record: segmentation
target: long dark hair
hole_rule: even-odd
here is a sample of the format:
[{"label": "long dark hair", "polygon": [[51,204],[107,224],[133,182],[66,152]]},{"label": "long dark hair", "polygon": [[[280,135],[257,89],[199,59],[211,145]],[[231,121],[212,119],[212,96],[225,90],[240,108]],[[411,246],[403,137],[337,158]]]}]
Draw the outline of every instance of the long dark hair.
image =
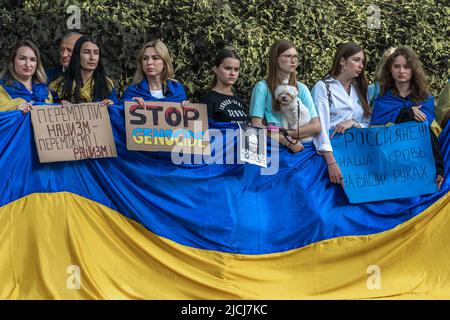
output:
[{"label": "long dark hair", "polygon": [[[83,35],[85,36],[80,37],[75,44],[69,65],[64,75],[64,80],[62,94],[60,98],[74,103],[81,103],[80,92],[80,88],[82,87],[81,66],[80,58],[81,48],[84,43],[89,42],[96,44],[98,46],[96,42],[89,36]],[[93,101],[99,101],[107,99],[112,88],[110,86],[107,79],[101,57],[99,57],[99,61],[97,67],[93,73],[93,83],[94,81],[93,89],[91,93]],[[73,86],[75,82],[75,89]]]},{"label": "long dark hair", "polygon": [[[223,48],[217,55],[214,62],[214,65],[217,69],[225,59],[230,58],[236,59],[240,61],[241,63],[241,60],[237,53],[233,50],[228,48]],[[214,73],[214,76],[211,82],[210,86],[211,90],[217,83],[217,77]]]},{"label": "long dark hair", "polygon": [[350,57],[360,52],[363,52],[364,58],[363,68],[360,74],[353,81],[356,85],[356,90],[359,98],[361,102],[364,113],[364,117],[368,117],[371,113],[370,106],[367,100],[368,83],[365,77],[366,57],[363,49],[359,44],[348,42],[343,44],[338,48],[336,53],[334,57],[333,63],[331,68],[327,75],[334,77],[338,76],[341,72],[342,67],[340,63],[341,59],[347,60]]},{"label": "long dark hair", "polygon": [[398,91],[395,84],[395,81],[392,76],[391,69],[395,60],[398,56],[402,56],[407,60],[407,65],[411,68],[412,72],[410,83],[411,99],[416,102],[422,101],[428,97],[429,91],[425,72],[421,64],[418,56],[412,48],[404,46],[403,47],[399,47],[390,55],[381,72],[380,81],[381,87],[380,94],[383,95],[388,90],[392,90],[395,95],[398,95]]}]

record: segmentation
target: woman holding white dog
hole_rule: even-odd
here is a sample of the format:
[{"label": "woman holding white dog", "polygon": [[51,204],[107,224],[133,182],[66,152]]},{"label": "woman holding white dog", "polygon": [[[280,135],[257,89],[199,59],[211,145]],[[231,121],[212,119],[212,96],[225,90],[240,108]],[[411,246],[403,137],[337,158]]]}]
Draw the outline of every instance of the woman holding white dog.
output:
[{"label": "woman holding white dog", "polygon": [[[364,74],[365,68],[365,55],[362,47],[354,43],[345,43],[339,47],[334,57],[332,68],[324,78],[316,83],[312,90],[312,94],[315,105],[318,111],[321,124],[321,133],[314,138],[314,143],[318,152],[323,155],[327,163],[329,176],[332,183],[341,183],[343,178],[341,171],[334,157],[330,139],[332,139],[336,133],[343,133],[348,129],[355,127],[361,128],[365,128],[369,126],[371,112],[367,97],[368,85]],[[329,135],[330,130],[334,131]]]},{"label": "woman holding white dog", "polygon": [[[252,93],[250,107],[250,115],[252,125],[260,127],[267,127],[271,132],[272,138],[278,139],[279,143],[284,145],[294,152],[302,151],[304,148],[300,140],[320,133],[320,122],[309,89],[303,84],[296,80],[296,75],[297,61],[298,57],[295,47],[292,43],[286,40],[277,40],[270,49],[269,54],[269,71],[266,79],[258,82],[255,86]],[[311,120],[306,124],[293,130],[283,128],[283,117],[280,111],[280,101],[275,100],[275,91],[278,86],[283,84],[286,80],[290,86],[297,88],[299,101],[308,109]]]}]

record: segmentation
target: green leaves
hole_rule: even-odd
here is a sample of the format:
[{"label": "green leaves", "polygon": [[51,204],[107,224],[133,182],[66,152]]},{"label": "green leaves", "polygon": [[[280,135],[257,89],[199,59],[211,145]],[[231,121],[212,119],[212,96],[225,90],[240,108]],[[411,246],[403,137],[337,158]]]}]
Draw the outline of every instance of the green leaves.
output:
[{"label": "green leaves", "polygon": [[[195,100],[208,88],[212,75],[211,67],[217,52],[225,46],[233,47],[242,58],[241,75],[236,88],[248,102],[254,84],[266,75],[269,48],[275,39],[283,37],[296,44],[299,55],[298,77],[310,87],[328,71],[337,45],[345,41],[353,40],[361,44],[368,54],[367,77],[372,80],[375,68],[384,50],[391,46],[408,44],[420,53],[422,62],[429,75],[432,91],[436,94],[441,90],[449,75],[450,44],[448,35],[450,26],[450,10],[445,0],[400,0],[395,2],[366,0],[321,1],[313,0],[193,0],[142,0],[124,1],[92,0],[88,1],[72,0],[47,1],[27,0],[23,9],[10,11],[6,10],[5,0],[0,0],[0,60],[5,61],[13,44],[21,38],[32,38],[41,49],[45,67],[50,67],[58,61],[58,46],[61,35],[66,31],[67,10],[68,5],[78,5],[81,10],[81,32],[96,35],[103,50],[104,62],[110,77],[114,79],[120,92],[130,82],[135,70],[137,52],[144,43],[155,38],[162,38],[168,47],[176,67],[176,78],[185,85],[188,95]],[[381,13],[380,29],[368,29],[367,7],[378,4]]]}]

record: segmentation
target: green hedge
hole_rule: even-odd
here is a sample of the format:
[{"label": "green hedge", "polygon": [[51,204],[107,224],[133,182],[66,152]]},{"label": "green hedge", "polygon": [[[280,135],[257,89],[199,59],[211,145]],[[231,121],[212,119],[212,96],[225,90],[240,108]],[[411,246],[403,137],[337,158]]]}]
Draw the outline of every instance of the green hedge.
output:
[{"label": "green hedge", "polygon": [[[383,51],[388,47],[404,44],[412,46],[419,54],[428,73],[433,93],[437,94],[441,90],[449,75],[449,22],[450,11],[446,0],[388,1],[344,0],[340,1],[288,0],[275,1],[263,0],[205,0],[183,1],[156,0],[123,2],[102,0],[78,1],[26,1],[23,8],[8,10],[5,5],[6,1],[0,0],[1,36],[0,41],[0,60],[4,61],[14,43],[21,38],[29,38],[40,46],[45,66],[52,66],[58,61],[58,41],[66,29],[66,21],[71,15],[65,12],[69,5],[78,5],[81,10],[81,32],[97,37],[102,47],[108,73],[121,91],[130,81],[135,69],[135,55],[144,42],[154,38],[161,38],[168,46],[174,61],[177,79],[185,85],[189,96],[195,100],[206,90],[211,78],[211,67],[216,51],[226,45],[234,47],[241,56],[243,61],[240,80],[237,85],[238,90],[247,100],[256,81],[265,76],[268,50],[274,39],[285,38],[294,42],[299,52],[299,78],[310,87],[328,71],[336,46],[341,42],[351,40],[360,43],[366,50],[368,57],[368,78],[372,79],[374,70]],[[373,4],[381,8],[381,24],[379,29],[367,28],[368,7]]]}]

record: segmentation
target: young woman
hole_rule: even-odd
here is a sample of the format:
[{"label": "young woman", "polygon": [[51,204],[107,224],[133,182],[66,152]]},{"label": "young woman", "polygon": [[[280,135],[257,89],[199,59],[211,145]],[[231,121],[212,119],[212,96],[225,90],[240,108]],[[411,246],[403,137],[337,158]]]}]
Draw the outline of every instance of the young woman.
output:
[{"label": "young woman", "polygon": [[442,156],[440,152],[437,137],[440,132],[440,128],[435,119],[434,106],[434,98],[429,92],[425,74],[417,55],[410,47],[398,47],[388,59],[382,70],[380,81],[381,89],[380,95],[375,101],[371,124],[376,125],[384,125],[390,123],[399,123],[409,121],[428,121],[430,127],[433,153],[436,165],[436,183],[439,190],[444,180],[444,166]]},{"label": "young woman", "polygon": [[[269,71],[266,79],[258,82],[255,86],[252,93],[250,107],[250,115],[252,125],[261,127],[276,128],[281,128],[281,130],[271,130],[271,136],[294,152],[298,152],[304,149],[303,145],[300,143],[300,139],[316,135],[320,132],[320,122],[310,93],[307,87],[296,79],[296,72],[298,56],[295,48],[293,44],[286,40],[277,40],[270,49],[269,54]],[[304,105],[308,108],[311,117],[311,121],[297,130],[284,130],[282,127],[282,118],[279,112],[280,106],[278,102],[274,98],[274,92],[277,86],[283,83],[283,80],[288,80],[290,85],[298,87],[298,97]]]},{"label": "young woman", "polygon": [[133,78],[133,84],[126,89],[121,99],[122,103],[125,100],[136,100],[144,108],[144,101],[182,102],[187,99],[184,88],[178,81],[171,79],[174,75],[174,70],[172,65],[172,61],[167,48],[163,42],[159,40],[154,40],[145,44],[140,51],[137,57],[137,69]]},{"label": "young woman", "polygon": [[29,112],[33,105],[39,105],[48,103],[52,103],[53,100],[46,84],[46,76],[42,64],[38,48],[29,40],[21,40],[15,44],[11,52],[5,68],[0,75],[0,111],[19,110],[23,112]]},{"label": "young woman", "polygon": [[[330,140],[337,133],[343,133],[348,129],[354,127],[368,127],[371,113],[369,104],[367,100],[367,82],[364,75],[365,67],[365,55],[362,47],[354,43],[345,43],[339,47],[334,57],[332,67],[326,76],[315,84],[312,90],[312,94],[314,102],[318,111],[321,124],[321,131],[319,135],[314,138],[314,143],[318,152],[323,155],[327,163],[329,176],[332,183],[342,183],[342,173],[334,157]],[[329,135],[330,130],[334,131]]]},{"label": "young woman", "polygon": [[211,84],[211,88],[200,100],[201,103],[207,104],[209,118],[217,122],[247,122],[247,115],[241,98],[233,92],[233,87],[239,75],[240,65],[240,59],[234,50],[227,49],[223,49],[217,56],[214,63],[213,71],[215,75]]},{"label": "young woman", "polygon": [[106,77],[105,71],[100,56],[100,48],[93,39],[88,36],[81,36],[75,43],[74,49],[67,69],[62,76],[51,83],[49,87],[57,100],[72,103],[100,102],[105,106],[118,102],[117,94],[112,81]]}]

